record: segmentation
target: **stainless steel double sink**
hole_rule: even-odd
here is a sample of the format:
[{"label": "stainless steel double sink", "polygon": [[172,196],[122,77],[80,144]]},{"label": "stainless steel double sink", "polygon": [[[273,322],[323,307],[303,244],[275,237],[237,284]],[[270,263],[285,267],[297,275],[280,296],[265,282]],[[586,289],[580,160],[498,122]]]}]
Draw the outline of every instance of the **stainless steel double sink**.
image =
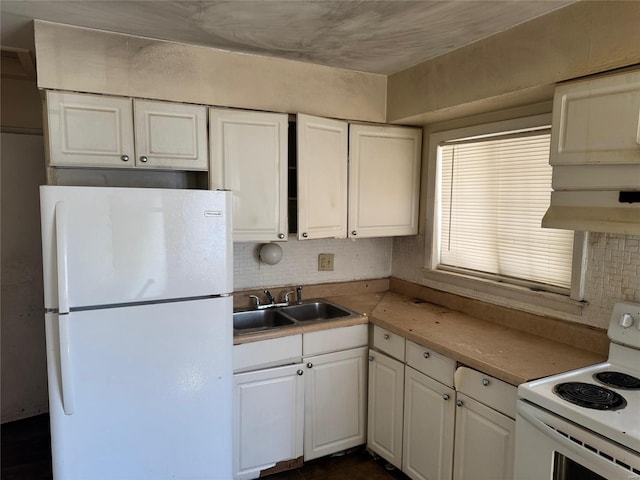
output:
[{"label": "stainless steel double sink", "polygon": [[311,322],[326,321],[341,318],[353,318],[361,315],[346,308],[324,299],[307,300],[301,304],[295,304],[279,307],[274,307],[257,310],[240,311],[233,314],[233,326],[235,335],[286,327],[309,324]]}]

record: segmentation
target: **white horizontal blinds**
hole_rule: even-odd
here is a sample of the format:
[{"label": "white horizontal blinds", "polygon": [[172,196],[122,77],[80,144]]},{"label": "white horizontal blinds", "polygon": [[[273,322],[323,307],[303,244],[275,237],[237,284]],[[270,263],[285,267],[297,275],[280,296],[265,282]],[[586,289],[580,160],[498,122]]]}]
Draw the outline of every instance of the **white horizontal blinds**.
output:
[{"label": "white horizontal blinds", "polygon": [[541,228],[541,220],[549,205],[552,173],[549,163],[550,135],[547,130],[514,135],[464,141],[441,146],[441,241],[440,266],[451,266],[570,289],[573,242],[573,231]]}]

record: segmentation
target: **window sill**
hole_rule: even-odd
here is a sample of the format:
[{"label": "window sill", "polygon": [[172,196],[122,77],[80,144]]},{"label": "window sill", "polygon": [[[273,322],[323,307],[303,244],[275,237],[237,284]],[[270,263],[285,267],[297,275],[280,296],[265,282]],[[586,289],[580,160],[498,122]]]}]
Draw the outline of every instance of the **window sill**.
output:
[{"label": "window sill", "polygon": [[458,273],[423,268],[422,272],[425,285],[435,289],[507,307],[525,311],[531,313],[566,320],[574,320],[582,315],[583,310],[587,302],[574,300],[566,296],[549,292],[535,291],[525,287],[507,284],[493,280],[484,279]]}]

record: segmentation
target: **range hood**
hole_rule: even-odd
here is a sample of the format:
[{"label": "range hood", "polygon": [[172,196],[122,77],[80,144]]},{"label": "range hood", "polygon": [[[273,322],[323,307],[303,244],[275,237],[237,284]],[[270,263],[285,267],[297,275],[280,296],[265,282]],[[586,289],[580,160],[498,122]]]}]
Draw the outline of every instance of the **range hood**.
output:
[{"label": "range hood", "polygon": [[542,227],[636,235],[640,235],[640,70],[636,69],[609,75],[599,76],[560,85],[556,89],[554,97],[550,160],[553,170],[553,189],[550,206],[542,221]]}]

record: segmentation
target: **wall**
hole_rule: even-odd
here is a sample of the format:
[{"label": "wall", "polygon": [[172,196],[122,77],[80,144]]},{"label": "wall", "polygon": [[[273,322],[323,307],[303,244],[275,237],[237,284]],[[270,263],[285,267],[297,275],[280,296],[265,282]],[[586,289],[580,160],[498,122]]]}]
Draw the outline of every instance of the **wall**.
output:
[{"label": "wall", "polygon": [[552,85],[558,82],[591,74],[640,63],[640,2],[628,1],[580,1],[546,15],[392,75],[388,79],[388,121],[408,123],[426,123],[536,102],[550,97]]},{"label": "wall", "polygon": [[36,21],[35,30],[38,82],[40,88],[71,90],[212,105],[290,113],[299,112],[324,116],[367,121],[384,122],[386,115],[386,76],[359,72],[268,57],[236,53],[210,48]]},{"label": "wall", "polygon": [[[234,243],[234,290],[308,284],[313,284],[354,280],[385,278],[391,274],[391,256],[392,238],[356,239],[326,239],[297,241],[294,236],[290,236],[288,241],[279,243],[283,250],[283,257],[280,263],[273,265],[265,264],[259,260],[258,255],[260,244],[252,243]],[[318,271],[318,257],[319,253],[334,253],[334,272]]]},{"label": "wall", "polygon": [[46,372],[41,245],[40,238],[40,220],[38,186],[45,183],[45,172],[40,95],[34,82],[3,78],[0,83],[1,101],[0,119],[2,130],[0,145],[0,255],[1,262],[0,291],[2,302],[0,314],[1,380],[1,423],[8,421],[48,411]]}]

